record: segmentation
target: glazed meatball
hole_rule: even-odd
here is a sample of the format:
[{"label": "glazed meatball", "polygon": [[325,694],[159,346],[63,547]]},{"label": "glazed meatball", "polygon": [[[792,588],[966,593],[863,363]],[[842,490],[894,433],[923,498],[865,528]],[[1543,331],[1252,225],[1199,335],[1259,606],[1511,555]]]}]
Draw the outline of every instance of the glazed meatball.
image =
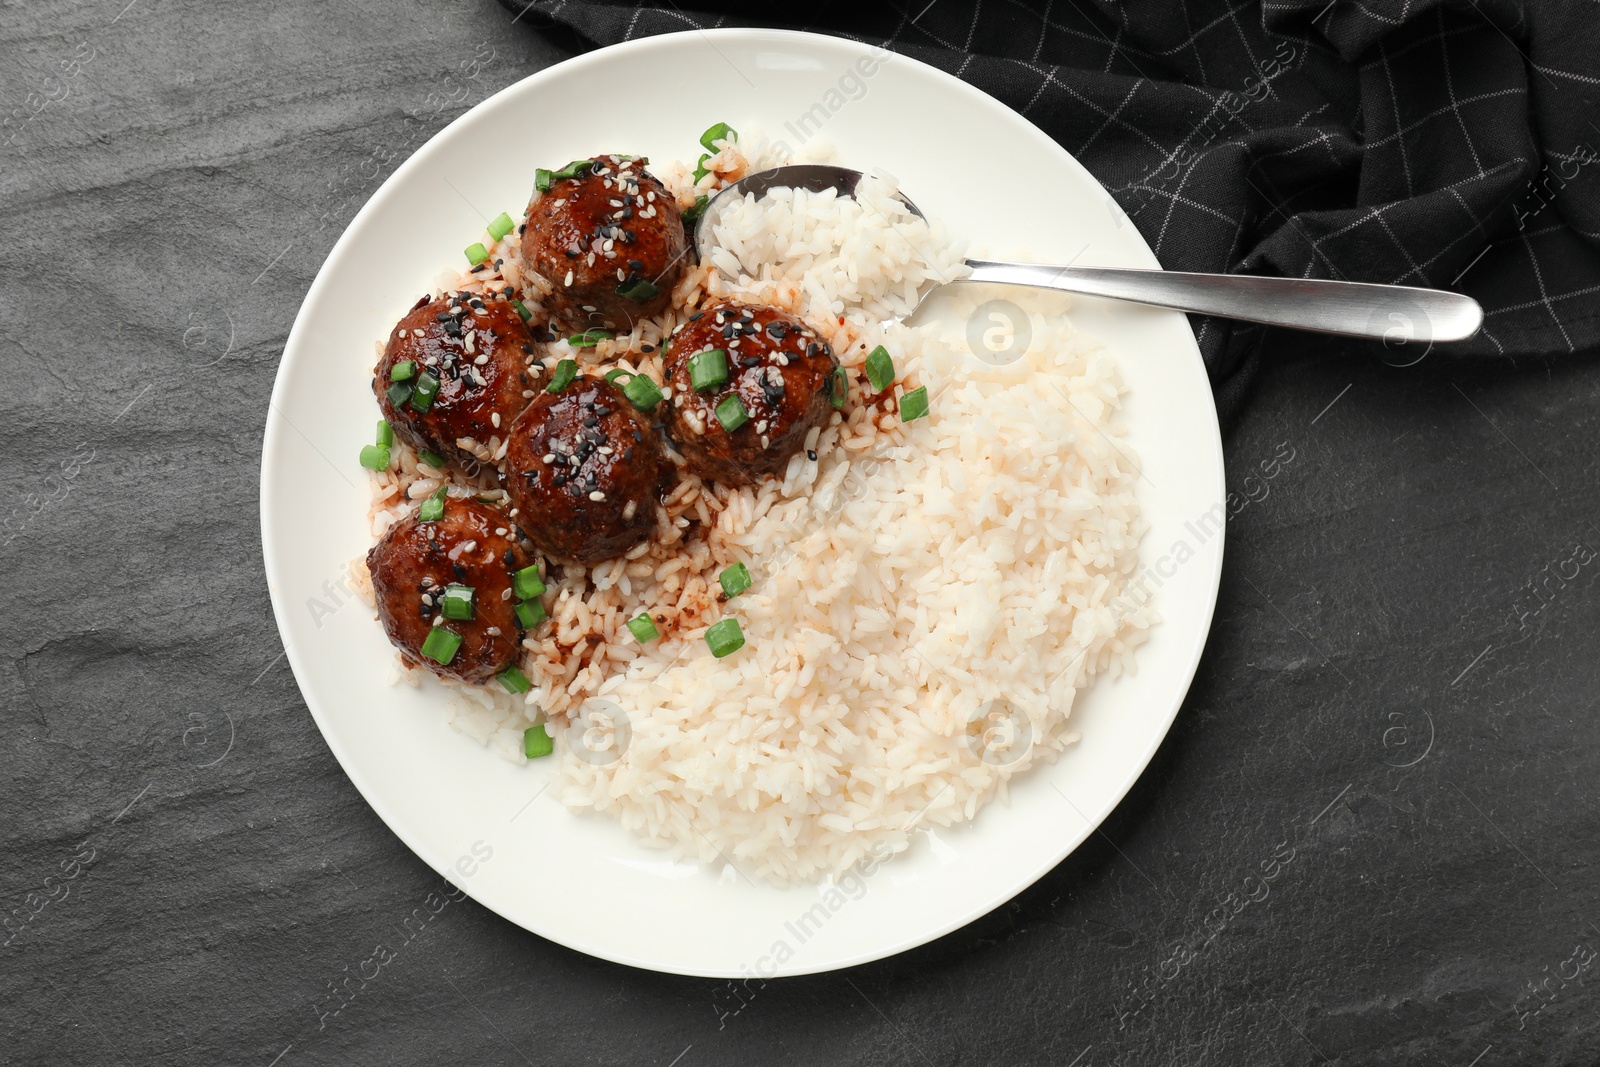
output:
[{"label": "glazed meatball", "polygon": [[[368,553],[367,560],[380,617],[388,636],[409,663],[424,665],[438,674],[470,683],[483,683],[516,661],[523,632],[515,611],[515,597],[510,594],[513,573],[532,563],[518,546],[511,521],[500,511],[469,498],[445,500],[441,519],[424,522],[416,512],[395,524]],[[423,652],[424,643],[438,626],[460,637],[460,644],[445,664]],[[448,590],[459,604],[464,596],[451,586],[470,588],[471,619],[450,618],[444,604]]]},{"label": "glazed meatball", "polygon": [[596,158],[575,177],[553,179],[547,192],[536,192],[529,205],[521,247],[524,269],[540,274],[553,289],[543,303],[558,323],[574,329],[597,327],[627,331],[637,319],[658,315],[667,308],[671,291],[686,268],[686,232],[673,195],[644,168],[646,160],[607,155]]},{"label": "glazed meatball", "polygon": [[[529,400],[523,393],[534,388],[527,362],[532,353],[531,338],[519,314],[506,297],[459,293],[416,305],[394,328],[375,373],[373,389],[384,416],[399,437],[418,450],[431,450],[468,471],[476,472],[480,461],[456,441],[468,437],[485,444],[492,435],[503,435]],[[429,403],[425,394],[435,381],[438,390]]]},{"label": "glazed meatball", "polygon": [[[727,485],[749,484],[764,475],[781,472],[813,427],[823,427],[833,410],[834,372],[838,366],[830,346],[803,322],[775,308],[722,303],[693,316],[671,337],[663,366],[674,397],[668,429],[693,472]],[[692,388],[690,357],[712,348],[724,351],[728,379],[701,392]],[[729,431],[717,413],[720,404],[733,422],[742,408],[746,420]]]},{"label": "glazed meatball", "polygon": [[539,550],[560,558],[589,564],[621,555],[648,536],[654,526],[657,501],[671,471],[659,429],[633,405],[616,385],[600,377],[579,376],[558,393],[540,392],[512,428],[502,481],[515,506],[514,520]]}]

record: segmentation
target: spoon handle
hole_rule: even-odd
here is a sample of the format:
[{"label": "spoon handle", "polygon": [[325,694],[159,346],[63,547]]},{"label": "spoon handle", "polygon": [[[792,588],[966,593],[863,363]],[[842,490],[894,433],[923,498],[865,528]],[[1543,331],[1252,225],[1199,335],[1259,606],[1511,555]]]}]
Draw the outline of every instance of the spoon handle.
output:
[{"label": "spoon handle", "polygon": [[969,259],[970,281],[1040,287],[1258,323],[1398,343],[1413,341],[1428,343],[1467,340],[1477,333],[1484,315],[1478,302],[1464,295],[1440,290],[1354,282],[1080,266],[1054,266]]}]

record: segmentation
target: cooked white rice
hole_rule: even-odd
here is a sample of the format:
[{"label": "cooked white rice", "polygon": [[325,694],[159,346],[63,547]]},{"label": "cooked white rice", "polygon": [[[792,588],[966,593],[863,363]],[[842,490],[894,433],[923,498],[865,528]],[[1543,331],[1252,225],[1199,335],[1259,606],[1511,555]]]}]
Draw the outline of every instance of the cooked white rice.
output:
[{"label": "cooked white rice", "polygon": [[[678,310],[730,295],[787,307],[823,330],[846,366],[858,367],[875,344],[886,345],[897,366],[896,395],[927,385],[931,414],[902,425],[895,405],[852,404],[791,460],[782,480],[728,492],[687,476],[658,516],[658,537],[623,560],[557,574],[545,602],[555,622],[524,642],[534,690],[524,698],[453,684],[454,724],[508,758],[520,761],[523,729],[548,719],[560,762],[559,798],[571,808],[609,813],[646,843],[782,885],[845,869],[867,854],[907,848],[916,827],[963,822],[1005,791],[1007,781],[1077,740],[1068,723],[1075,693],[1098,674],[1126,669],[1155,612],[1116,601],[1135,569],[1142,526],[1134,489],[1136,472],[1117,417],[1123,388],[1110,356],[1071,328],[1060,297],[1030,307],[1032,343],[1019,361],[998,368],[970,353],[963,331],[899,325],[925,285],[963,273],[961,249],[901,206],[886,175],[864,182],[855,200],[791,191],[733,205],[717,218],[715,260],[679,287]],[[374,536],[438,486],[407,448],[393,470],[374,475]],[[696,194],[781,160],[749,139],[716,155],[698,190],[680,163],[651,167],[688,204]],[[661,382],[659,344],[678,319],[673,315],[576,357],[606,365],[647,343],[658,346],[637,368]],[[704,630],[721,617],[737,617],[747,644],[722,660],[711,656]],[[716,574],[735,560],[748,564],[754,588],[723,605],[715,600]],[[495,272],[444,280],[444,287],[521,285],[506,241]],[[641,647],[621,625],[642,610],[667,617],[663,639]],[[503,441],[482,442],[486,459],[503,453]],[[558,341],[546,360],[575,355]]]}]

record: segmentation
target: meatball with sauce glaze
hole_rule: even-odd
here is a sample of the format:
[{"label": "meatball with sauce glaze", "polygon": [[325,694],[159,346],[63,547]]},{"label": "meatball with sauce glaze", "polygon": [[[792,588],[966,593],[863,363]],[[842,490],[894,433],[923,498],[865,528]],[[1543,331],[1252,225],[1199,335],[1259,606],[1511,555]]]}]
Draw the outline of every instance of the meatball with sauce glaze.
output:
[{"label": "meatball with sauce glaze", "polygon": [[514,520],[538,549],[553,556],[586,564],[617,557],[648,537],[654,526],[656,504],[672,470],[659,430],[610,380],[585,375],[577,377],[557,393],[540,392],[512,428],[502,481],[515,506]]},{"label": "meatball with sauce glaze", "polygon": [[[724,303],[711,306],[692,318],[671,337],[664,360],[665,373],[674,397],[668,429],[693,472],[726,485],[750,484],[763,475],[781,473],[791,456],[803,448],[810,429],[825,425],[833,409],[834,372],[838,366],[830,346],[800,320],[772,307]],[[690,358],[711,348],[725,351],[728,380],[702,391],[692,389]],[[737,397],[747,420],[729,431],[715,412],[731,397]]]},{"label": "meatball with sauce glaze", "polygon": [[[517,660],[523,632],[515,612],[515,598],[510,593],[513,573],[532,563],[519,548],[512,523],[503,512],[469,498],[445,500],[441,519],[423,522],[416,512],[393,525],[368,553],[367,560],[380,617],[387,634],[409,663],[424,665],[436,673],[474,684],[486,682]],[[462,641],[446,665],[421,652],[436,624],[458,635]],[[452,585],[471,587],[471,619],[442,618],[445,590]]]},{"label": "meatball with sauce glaze", "polygon": [[647,160],[609,155],[597,157],[575,177],[553,179],[547,192],[536,192],[529,205],[521,246],[524,268],[542,276],[553,290],[543,302],[559,323],[574,330],[596,327],[626,331],[639,319],[660,315],[667,307],[672,289],[687,267],[685,229],[672,193],[644,169]]},{"label": "meatball with sauce glaze", "polygon": [[[416,306],[398,322],[391,334],[375,372],[373,388],[383,415],[399,437],[418,450],[430,450],[471,472],[478,470],[479,460],[456,442],[467,437],[485,444],[492,435],[503,435],[529,400],[523,394],[534,386],[526,363],[531,353],[531,338],[518,312],[504,296],[456,293]],[[437,392],[429,404],[420,388],[428,385],[437,379]],[[409,362],[409,374],[396,381],[395,367]]]}]

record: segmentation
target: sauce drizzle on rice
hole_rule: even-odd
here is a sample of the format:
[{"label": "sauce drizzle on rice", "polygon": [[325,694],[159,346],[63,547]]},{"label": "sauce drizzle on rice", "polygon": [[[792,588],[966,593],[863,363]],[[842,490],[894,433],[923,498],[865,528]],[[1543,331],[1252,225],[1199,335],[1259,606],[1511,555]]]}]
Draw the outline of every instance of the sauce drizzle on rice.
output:
[{"label": "sauce drizzle on rice", "polygon": [[[1127,670],[1155,611],[1124,596],[1144,529],[1133,489],[1137,471],[1117,419],[1123,388],[1109,355],[1071,330],[1060,297],[1047,298],[1055,314],[1034,315],[1031,345],[1018,361],[1000,368],[975,358],[961,337],[887,321],[910,310],[923,286],[962,274],[962,256],[940,229],[906,213],[888,179],[868,178],[854,200],[787,189],[732,205],[718,216],[714,261],[684,271],[663,316],[584,349],[542,342],[530,369],[539,390],[560,358],[574,358],[588,374],[620,367],[664,385],[662,349],[678,325],[720,299],[771,305],[818,328],[854,382],[849,403],[808,436],[778,475],[747,487],[725,488],[680,469],[649,540],[595,567],[550,564],[544,601],[551,619],[524,640],[528,694],[453,684],[455,725],[517,760],[525,727],[548,720],[560,763],[559,798],[572,809],[609,812],[646,843],[778,884],[814,879],[908,845],[916,829],[968,821],[1015,776],[1077,739],[1067,723],[1075,693],[1099,674]],[[441,477],[401,441],[392,468],[372,474],[375,537],[439,488]],[[756,137],[715,152],[698,186],[683,163],[651,168],[686,209],[698,195],[781,161]],[[488,268],[449,279],[444,288],[484,292],[511,287],[532,303],[546,296],[538,279],[520,277],[511,235],[489,249]],[[893,352],[897,380],[871,404],[862,363],[878,344]],[[747,644],[725,660],[714,657],[702,637],[722,617],[737,617]],[[741,561],[754,577],[751,588],[720,604],[718,574]],[[931,396],[929,416],[902,424],[897,398],[923,385]],[[496,434],[461,446],[488,463],[504,459],[507,441]],[[625,626],[646,612],[662,637],[642,645]],[[498,496],[488,472],[451,493]]]}]

